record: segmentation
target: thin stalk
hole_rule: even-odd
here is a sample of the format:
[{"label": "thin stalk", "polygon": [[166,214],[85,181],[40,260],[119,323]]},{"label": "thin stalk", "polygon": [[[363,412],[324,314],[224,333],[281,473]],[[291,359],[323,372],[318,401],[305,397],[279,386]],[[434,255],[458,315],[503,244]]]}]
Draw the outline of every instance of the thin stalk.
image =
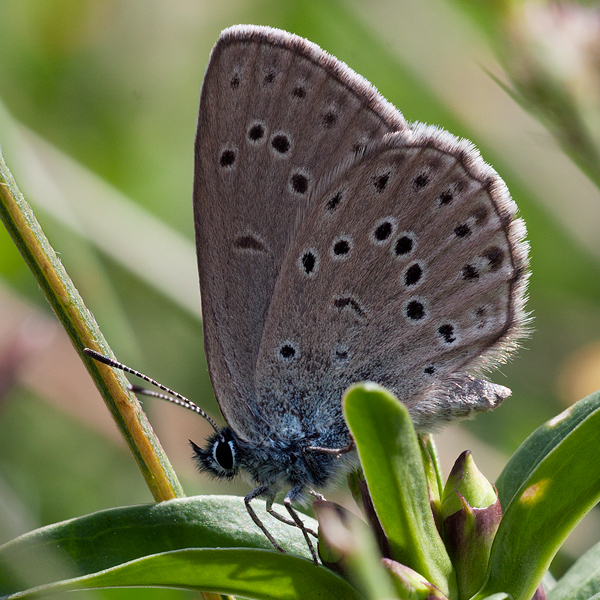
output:
[{"label": "thin stalk", "polygon": [[156,502],[184,496],[183,490],[171,465],[135,396],[126,389],[127,382],[122,374],[84,355],[81,350],[88,347],[110,357],[114,356],[95,321],[42,230],[31,208],[18,188],[0,153],[0,217],[53,310],[66,331],[89,372],[130,449]]}]

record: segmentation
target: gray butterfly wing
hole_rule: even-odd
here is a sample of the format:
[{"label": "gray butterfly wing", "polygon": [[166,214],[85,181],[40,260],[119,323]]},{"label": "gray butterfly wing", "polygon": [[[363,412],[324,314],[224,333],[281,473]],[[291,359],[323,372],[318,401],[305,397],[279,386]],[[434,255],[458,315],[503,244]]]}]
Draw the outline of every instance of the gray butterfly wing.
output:
[{"label": "gray butterfly wing", "polygon": [[256,373],[259,407],[279,414],[279,429],[292,422],[309,432],[315,421],[334,426],[340,415],[341,393],[352,382],[370,380],[385,385],[407,404],[416,426],[427,431],[444,420],[496,406],[510,391],[472,376],[504,358],[523,332],[527,253],[524,223],[515,217],[516,207],[502,181],[471,145],[435,128],[416,126],[409,132],[390,135],[368,148],[364,155],[348,162],[319,186],[302,215],[276,285],[262,339]]},{"label": "gray butterfly wing", "polygon": [[237,26],[224,31],[212,51],[202,87],[195,152],[194,211],[206,354],[213,386],[225,419],[243,437],[251,436],[256,427],[254,375],[264,325],[274,288],[288,247],[299,207],[304,206],[318,180],[334,166],[348,159],[367,144],[389,132],[407,128],[401,114],[390,105],[364,79],[308,41],[288,33],[264,27]]}]

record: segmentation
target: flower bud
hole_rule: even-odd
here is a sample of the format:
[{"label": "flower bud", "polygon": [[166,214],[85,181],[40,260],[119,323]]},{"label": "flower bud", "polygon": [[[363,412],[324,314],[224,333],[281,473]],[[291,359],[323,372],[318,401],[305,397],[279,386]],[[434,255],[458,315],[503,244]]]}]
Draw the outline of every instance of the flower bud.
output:
[{"label": "flower bud", "polygon": [[456,461],[443,492],[442,507],[444,538],[448,552],[456,570],[459,596],[468,598],[475,594],[484,582],[487,572],[487,568],[491,547],[502,516],[502,511],[496,490],[477,468],[469,451],[465,451]]},{"label": "flower bud", "polygon": [[456,461],[445,485],[442,496],[442,517],[446,518],[462,509],[462,503],[459,497],[463,497],[471,508],[485,508],[495,503],[497,499],[497,494],[494,487],[479,470],[475,464],[471,452],[467,450],[461,454]]},{"label": "flower bud", "polygon": [[384,558],[381,562],[390,573],[397,592],[400,598],[409,598],[412,600],[447,600],[447,597],[434,585],[425,580],[420,574],[406,566],[399,563],[393,560]]},{"label": "flower bud", "polygon": [[312,503],[319,525],[319,535],[318,548],[320,557],[324,565],[340,574],[344,574],[344,557],[356,553],[356,542],[348,522],[359,519],[349,511],[336,503],[325,500],[318,500]]},{"label": "flower bud", "polygon": [[313,505],[319,524],[319,552],[324,565],[338,573],[351,582],[365,597],[390,598],[394,597],[394,589],[391,581],[380,562],[380,556],[374,539],[368,527],[362,520],[346,509],[332,502],[324,500],[316,500]]}]

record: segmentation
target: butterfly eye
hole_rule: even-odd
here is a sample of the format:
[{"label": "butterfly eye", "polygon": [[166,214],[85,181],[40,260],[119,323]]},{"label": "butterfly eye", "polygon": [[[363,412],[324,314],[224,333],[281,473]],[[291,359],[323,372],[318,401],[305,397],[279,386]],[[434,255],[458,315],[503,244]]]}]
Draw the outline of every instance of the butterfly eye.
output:
[{"label": "butterfly eye", "polygon": [[236,464],[235,457],[235,451],[234,442],[231,440],[217,439],[213,445],[212,454],[215,461],[223,470],[229,471],[235,468]]},{"label": "butterfly eye", "polygon": [[230,428],[226,427],[217,431],[208,438],[205,449],[197,445],[190,440],[191,445],[194,451],[194,457],[199,470],[217,478],[232,479],[237,475],[240,467],[240,459],[243,458],[243,453],[238,453],[238,442]]}]

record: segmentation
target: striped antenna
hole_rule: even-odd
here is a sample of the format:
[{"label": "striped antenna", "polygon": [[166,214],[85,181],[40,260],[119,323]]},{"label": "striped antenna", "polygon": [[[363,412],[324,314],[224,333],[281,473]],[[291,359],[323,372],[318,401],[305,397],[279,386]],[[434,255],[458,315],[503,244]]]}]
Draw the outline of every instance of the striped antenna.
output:
[{"label": "striped antenna", "polygon": [[168,393],[164,394],[135,385],[129,384],[128,389],[134,393],[166,400],[195,412],[201,416],[210,423],[217,434],[221,431],[215,421],[202,409],[194,403],[180,394],[161,384],[155,380],[123,364],[89,348],[85,348],[82,352],[86,355],[109,366],[134,375]]}]

